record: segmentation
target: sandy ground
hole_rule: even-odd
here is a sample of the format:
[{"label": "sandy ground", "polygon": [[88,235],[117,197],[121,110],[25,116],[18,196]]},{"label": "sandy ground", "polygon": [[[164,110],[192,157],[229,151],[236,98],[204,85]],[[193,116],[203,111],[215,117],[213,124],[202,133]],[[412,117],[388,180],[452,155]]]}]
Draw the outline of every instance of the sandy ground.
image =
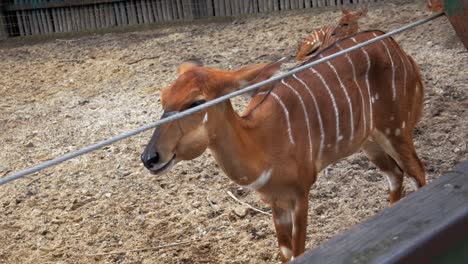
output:
[{"label": "sandy ground", "polygon": [[[169,173],[159,177],[153,176],[143,169],[138,157],[152,132],[148,132],[70,161],[21,180],[0,187],[0,263],[263,263],[280,262],[272,222],[268,216],[247,210],[227,195],[230,190],[240,199],[268,212],[255,194],[230,182],[207,153],[193,161],[181,163]],[[176,78],[176,66],[186,58],[201,57],[207,65],[224,69],[232,69],[251,63],[267,61],[295,53],[299,41],[312,29],[336,20],[340,12],[331,8],[314,11],[271,14],[200,25],[180,25],[137,32],[113,33],[69,39],[55,39],[32,45],[3,45],[0,49],[0,177],[68,152],[116,135],[156,120],[161,114],[159,92]],[[426,95],[424,116],[415,132],[417,149],[427,168],[427,180],[431,181],[467,157],[468,105],[467,93],[468,73],[468,53],[457,39],[446,18],[440,19],[400,35],[396,38],[407,52],[420,64],[426,85]],[[388,206],[387,183],[378,170],[361,154],[356,154],[329,167],[311,189],[307,248],[311,249]],[[391,1],[370,6],[369,15],[362,22],[362,29],[378,29],[389,30],[427,15],[423,1]],[[99,255],[116,251],[127,253]]]}]

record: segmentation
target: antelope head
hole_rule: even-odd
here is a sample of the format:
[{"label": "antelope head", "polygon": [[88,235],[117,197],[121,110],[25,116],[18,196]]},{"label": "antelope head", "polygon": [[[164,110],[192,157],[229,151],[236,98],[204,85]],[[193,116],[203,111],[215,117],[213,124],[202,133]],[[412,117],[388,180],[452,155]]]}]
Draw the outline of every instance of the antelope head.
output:
[{"label": "antelope head", "polygon": [[427,0],[427,5],[429,9],[433,12],[438,12],[443,11],[444,0]]},{"label": "antelope head", "polygon": [[[201,155],[209,147],[210,141],[217,135],[213,135],[216,124],[223,120],[226,106],[230,102],[224,102],[178,120],[168,123],[156,128],[152,137],[141,156],[144,166],[154,174],[161,174],[167,172],[177,163],[182,160],[191,160]],[[262,75],[272,76],[277,67],[268,67],[268,64],[259,64],[247,66],[233,71],[226,71],[205,67],[199,61],[186,61],[179,66],[178,71],[179,75],[175,82],[161,93],[162,105],[164,112],[161,118],[165,118],[184,110],[194,107],[241,88],[250,83],[263,80]]]},{"label": "antelope head", "polygon": [[316,30],[317,33],[314,32],[314,33],[306,37],[306,39],[301,43],[299,43],[298,52],[295,59],[299,61],[303,61],[306,58],[314,53],[322,46],[323,42],[323,36],[319,35],[318,36],[319,32]]},{"label": "antelope head", "polygon": [[341,8],[343,15],[343,16],[339,21],[337,26],[332,34],[333,37],[338,38],[342,38],[357,33],[359,29],[358,22],[358,20],[362,17],[367,15],[368,9],[366,8],[354,13],[350,12],[346,7],[342,6]]}]

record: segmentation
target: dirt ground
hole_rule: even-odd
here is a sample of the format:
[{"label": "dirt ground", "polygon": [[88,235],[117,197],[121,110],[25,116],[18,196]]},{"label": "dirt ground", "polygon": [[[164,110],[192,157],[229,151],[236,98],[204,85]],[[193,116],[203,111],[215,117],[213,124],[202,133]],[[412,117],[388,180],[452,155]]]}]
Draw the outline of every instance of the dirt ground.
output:
[{"label": "dirt ground", "polygon": [[[0,263],[273,263],[280,261],[272,222],[269,216],[248,210],[230,197],[226,191],[234,193],[239,199],[265,211],[270,211],[255,194],[232,183],[220,170],[209,153],[189,162],[180,163],[168,175],[152,176],[142,167],[139,157],[152,132],[148,132],[72,160],[29,177],[0,187]],[[135,32],[90,35],[77,38],[55,39],[39,43],[22,45],[0,42],[0,92],[0,177],[157,120],[161,113],[159,92],[175,79],[178,63],[189,58],[202,58],[207,65],[224,69],[233,69],[249,63],[269,61],[295,52],[299,41],[312,29],[336,20],[340,13],[334,8],[245,17],[229,21],[191,25],[180,25]],[[446,18],[441,18],[395,37],[406,51],[420,64],[426,85],[426,94],[424,116],[415,132],[417,149],[426,164],[428,182],[433,180],[467,157],[468,119],[468,53],[459,41]],[[361,154],[356,154],[326,169],[311,189],[307,249],[311,249],[388,206],[387,182],[376,168]],[[389,30],[428,15],[423,1],[391,1],[370,5],[368,17],[362,20],[362,29],[378,29]],[[406,181],[406,190],[413,190]]]}]

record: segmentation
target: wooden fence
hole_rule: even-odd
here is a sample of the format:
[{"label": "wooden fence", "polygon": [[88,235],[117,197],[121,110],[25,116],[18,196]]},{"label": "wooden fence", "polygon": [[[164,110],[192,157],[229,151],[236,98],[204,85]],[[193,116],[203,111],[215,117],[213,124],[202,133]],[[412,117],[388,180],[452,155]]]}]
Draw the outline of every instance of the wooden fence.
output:
[{"label": "wooden fence", "polygon": [[288,10],[355,4],[365,4],[371,2],[375,2],[379,0],[9,0],[6,5],[0,6],[0,38],[7,36],[22,36],[68,32],[91,31],[107,28],[153,23],[162,23],[181,20],[192,20],[197,18],[234,16]]}]

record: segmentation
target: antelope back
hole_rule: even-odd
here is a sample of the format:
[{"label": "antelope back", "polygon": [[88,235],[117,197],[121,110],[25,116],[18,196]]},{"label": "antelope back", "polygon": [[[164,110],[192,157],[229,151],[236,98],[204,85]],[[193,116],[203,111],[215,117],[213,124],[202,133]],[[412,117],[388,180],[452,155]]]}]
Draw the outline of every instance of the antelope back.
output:
[{"label": "antelope back", "polygon": [[[393,39],[387,38],[303,71],[285,79],[275,86],[269,100],[278,101],[277,113],[288,126],[290,143],[299,142],[303,149],[298,155],[316,163],[318,169],[356,151],[364,141],[378,131],[388,136],[398,136],[411,137],[413,129],[421,114],[423,93],[423,88],[418,68],[414,62]],[[308,62],[312,61],[358,44],[383,34],[379,31],[367,31],[338,41],[312,58]]]}]

